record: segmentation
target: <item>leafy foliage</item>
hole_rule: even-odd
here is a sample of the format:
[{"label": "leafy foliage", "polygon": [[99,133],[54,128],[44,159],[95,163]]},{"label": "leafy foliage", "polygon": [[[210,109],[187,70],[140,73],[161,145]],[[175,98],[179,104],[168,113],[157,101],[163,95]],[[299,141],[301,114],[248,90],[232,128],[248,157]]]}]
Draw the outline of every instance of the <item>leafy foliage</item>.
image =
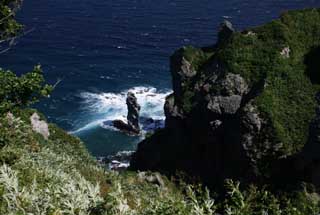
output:
[{"label": "leafy foliage", "polygon": [[1,32],[0,37],[2,40],[15,35],[20,30],[22,26],[14,19],[16,14],[17,9],[19,8],[22,2],[21,0],[2,0],[0,3],[0,30]]},{"label": "leafy foliage", "polygon": [[18,78],[13,72],[9,71],[0,70],[0,113],[3,113],[15,107],[24,107],[34,103],[43,96],[48,96],[52,90],[51,86],[46,84],[43,76],[42,71],[40,66],[36,66],[33,71],[25,74]]},{"label": "leafy foliage", "polygon": [[247,80],[251,87],[264,87],[263,92],[255,99],[255,103],[258,107],[260,111],[269,122],[271,130],[270,136],[275,144],[282,145],[280,150],[282,154],[287,155],[298,152],[306,142],[309,124],[315,113],[315,94],[320,88],[318,77],[319,72],[318,67],[317,50],[320,45],[320,26],[317,24],[320,20],[320,9],[307,9],[305,10],[285,12],[280,18],[260,27],[250,29],[244,32],[240,32],[234,33],[227,43],[217,51],[216,57],[222,62],[228,72],[239,74]]}]

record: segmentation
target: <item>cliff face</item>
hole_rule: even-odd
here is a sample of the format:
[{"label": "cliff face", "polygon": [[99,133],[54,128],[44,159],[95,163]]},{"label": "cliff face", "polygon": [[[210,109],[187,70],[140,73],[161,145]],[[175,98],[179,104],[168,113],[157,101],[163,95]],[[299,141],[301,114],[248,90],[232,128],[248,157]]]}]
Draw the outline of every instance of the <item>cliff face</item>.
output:
[{"label": "cliff face", "polygon": [[185,47],[175,52],[171,58],[171,70],[174,93],[167,98],[165,106],[166,122],[166,127],[141,143],[131,163],[131,168],[141,170],[158,170],[174,174],[178,170],[183,170],[192,175],[201,177],[205,182],[210,184],[232,178],[245,181],[268,180],[290,159],[294,159],[296,165],[290,170],[307,175],[304,171],[311,171],[308,165],[315,162],[315,158],[309,158],[306,152],[317,147],[310,147],[316,141],[313,134],[319,126],[318,119],[315,115],[316,105],[316,94],[319,90],[320,84],[319,58],[320,36],[320,9],[309,9],[308,10],[294,11],[283,14],[280,18],[265,25],[240,32],[234,31],[231,23],[226,22],[222,25],[217,44],[211,47],[201,48]]}]

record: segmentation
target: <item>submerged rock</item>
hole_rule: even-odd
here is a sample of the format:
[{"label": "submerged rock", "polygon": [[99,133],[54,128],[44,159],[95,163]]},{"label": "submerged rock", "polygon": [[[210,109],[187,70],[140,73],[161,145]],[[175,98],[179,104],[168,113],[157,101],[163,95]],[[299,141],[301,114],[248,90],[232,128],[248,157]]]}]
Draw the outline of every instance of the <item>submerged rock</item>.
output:
[{"label": "submerged rock", "polygon": [[131,158],[134,152],[135,151],[121,151],[119,152],[118,152],[114,155],[110,155],[106,157],[98,157],[96,158],[98,162],[101,166],[105,166],[108,170],[121,171],[126,170],[129,166]]}]

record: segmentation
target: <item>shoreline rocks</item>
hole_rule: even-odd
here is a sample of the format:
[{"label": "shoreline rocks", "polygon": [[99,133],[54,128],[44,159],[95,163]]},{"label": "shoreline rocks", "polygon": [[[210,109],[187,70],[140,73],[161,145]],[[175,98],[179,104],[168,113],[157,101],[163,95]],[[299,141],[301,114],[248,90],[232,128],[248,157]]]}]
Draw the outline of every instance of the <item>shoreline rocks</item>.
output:
[{"label": "shoreline rocks", "polygon": [[98,157],[96,158],[98,163],[102,166],[104,166],[109,170],[117,171],[121,171],[126,170],[129,166],[131,158],[134,152],[135,151],[120,151],[113,155],[111,155],[104,157]]}]

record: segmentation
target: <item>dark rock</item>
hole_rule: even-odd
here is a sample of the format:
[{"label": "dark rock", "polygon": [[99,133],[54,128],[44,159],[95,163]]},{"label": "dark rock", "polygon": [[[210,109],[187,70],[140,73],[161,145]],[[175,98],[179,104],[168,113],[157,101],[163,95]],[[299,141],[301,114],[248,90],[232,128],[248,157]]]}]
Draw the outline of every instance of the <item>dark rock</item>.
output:
[{"label": "dark rock", "polygon": [[113,155],[106,156],[108,157],[104,159],[108,169],[116,171],[121,171],[126,170],[129,166],[130,160],[134,152],[132,151],[121,151]]},{"label": "dark rock", "polygon": [[[140,143],[136,152],[133,156],[130,168],[134,170],[149,171],[158,171],[168,174],[174,174],[178,171],[183,171],[195,177],[199,177],[206,185],[219,186],[227,178],[238,180],[242,182],[267,182],[271,184],[276,181],[289,182],[299,179],[304,179],[312,182],[320,187],[320,104],[315,118],[309,128],[309,139],[302,152],[298,153],[305,143],[306,135],[301,133],[306,131],[307,126],[312,117],[313,110],[307,113],[310,107],[314,107],[314,86],[308,81],[304,81],[303,64],[297,64],[300,69],[295,70],[290,73],[284,70],[278,73],[278,65],[271,65],[266,66],[265,61],[256,58],[263,55],[275,62],[279,59],[281,50],[266,47],[272,40],[261,31],[245,35],[240,32],[235,34],[231,23],[227,21],[222,24],[219,34],[218,42],[210,53],[205,53],[203,49],[193,50],[180,49],[172,55],[170,67],[173,81],[173,94],[167,97],[164,109],[166,118],[164,128]],[[262,41],[257,46],[250,40],[251,36],[264,38],[268,43]],[[294,77],[301,78],[301,84],[293,81]],[[302,102],[302,96],[306,96],[306,104]],[[267,25],[266,30],[276,30],[271,27]],[[294,54],[294,47],[290,47],[290,53]],[[267,50],[276,55],[263,53]],[[291,112],[289,104],[294,104]],[[286,125],[289,121],[293,126]],[[289,50],[284,50],[285,55]],[[248,55],[243,57],[241,53]],[[294,72],[299,73],[295,77]],[[206,58],[207,54],[211,57]]]},{"label": "dark rock", "polygon": [[218,44],[221,44],[226,42],[231,36],[235,31],[235,29],[233,27],[232,23],[229,21],[226,20],[221,24],[219,33],[218,34]]},{"label": "dark rock", "polygon": [[131,126],[125,122],[121,120],[115,120],[111,123],[113,123],[113,126],[121,131],[126,133],[130,135],[136,135],[140,133],[140,130],[137,130],[135,129]]},{"label": "dark rock", "polygon": [[316,109],[316,115],[313,121],[311,122],[309,130],[309,138],[307,143],[300,154],[299,155],[298,159],[296,159],[296,170],[302,174],[303,174],[305,182],[306,181],[307,181],[311,182],[319,187],[320,187],[320,131],[320,94],[319,92],[316,96],[316,100],[318,103],[318,105]]},{"label": "dark rock", "polygon": [[160,119],[155,119],[143,117],[140,117],[140,123],[142,126],[142,130],[149,132],[152,132],[162,128],[164,128],[164,120]]},{"label": "dark rock", "polygon": [[134,94],[135,93],[129,92],[128,91],[126,102],[128,111],[127,118],[127,123],[121,120],[115,120],[112,122],[113,126],[121,131],[126,133],[130,135],[136,135],[140,134],[139,115],[140,110],[141,108],[139,104],[137,103],[137,99]]},{"label": "dark rock", "polygon": [[166,118],[165,123],[166,127],[170,128],[174,128],[177,127],[177,123],[183,119],[183,115],[181,110],[175,103],[175,98],[173,93],[166,98],[165,106],[164,104],[164,110]]},{"label": "dark rock", "polygon": [[128,91],[126,102],[128,110],[128,113],[127,118],[129,126],[130,126],[138,133],[140,132],[139,119],[139,115],[141,107],[140,106],[137,101],[137,99],[134,94],[135,93],[129,92]]},{"label": "dark rock", "polygon": [[[171,59],[171,71],[173,77],[174,93],[166,98],[165,108],[164,106],[166,121],[165,128],[148,139],[139,144],[137,152],[133,156],[130,168],[143,171],[148,170],[161,171],[174,174],[177,170],[181,170],[204,179],[208,183],[221,182],[226,178],[231,178],[241,175],[246,175],[250,166],[250,159],[247,155],[245,147],[239,142],[241,132],[239,128],[240,124],[240,118],[238,115],[242,107],[242,99],[249,92],[249,88],[244,79],[239,74],[226,74],[221,71],[222,67],[217,64],[209,64],[210,76],[207,80],[194,83],[193,86],[199,86],[192,90],[199,99],[196,111],[191,114],[186,114],[181,105],[183,97],[184,82],[188,82],[197,75],[191,72],[186,69],[186,63],[184,58],[180,56],[178,51]],[[210,88],[219,89],[218,91],[211,91]],[[202,91],[205,87],[206,91]]]},{"label": "dark rock", "polygon": [[182,95],[182,93],[185,81],[195,76],[197,73],[192,66],[183,55],[184,49],[182,49],[178,51],[171,57],[171,63],[170,65],[171,69],[172,81],[173,90],[176,97],[176,98],[180,98]]},{"label": "dark rock", "polygon": [[235,114],[240,107],[242,97],[238,95],[234,95],[226,97],[219,96],[215,96],[209,99],[208,108],[211,111],[216,114],[222,115],[223,114]]}]

